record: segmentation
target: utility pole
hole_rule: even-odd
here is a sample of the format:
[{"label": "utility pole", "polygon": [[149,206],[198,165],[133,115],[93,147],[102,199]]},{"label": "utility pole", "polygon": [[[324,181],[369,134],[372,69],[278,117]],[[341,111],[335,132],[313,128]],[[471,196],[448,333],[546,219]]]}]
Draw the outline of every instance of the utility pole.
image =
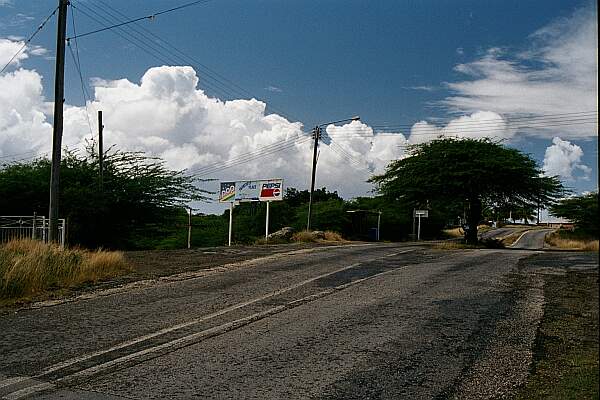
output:
[{"label": "utility pole", "polygon": [[311,224],[312,208],[313,197],[315,182],[316,170],[318,145],[320,138],[320,127],[316,126],[313,131],[314,141],[313,152],[312,173],[310,193],[309,197],[308,214],[307,227],[307,231],[310,231]]},{"label": "utility pole", "polygon": [[53,133],[52,162],[50,182],[49,217],[49,242],[58,242],[58,223],[59,201],[59,191],[60,169],[62,144],[63,124],[64,84],[64,74],[65,52],[66,28],[68,0],[59,0],[57,27],[57,39],[55,73],[54,104]]},{"label": "utility pole", "polygon": [[103,192],[103,135],[103,118],[102,120],[103,115],[101,109],[98,112],[98,134],[99,140],[98,144],[99,164],[99,179],[101,192]]}]

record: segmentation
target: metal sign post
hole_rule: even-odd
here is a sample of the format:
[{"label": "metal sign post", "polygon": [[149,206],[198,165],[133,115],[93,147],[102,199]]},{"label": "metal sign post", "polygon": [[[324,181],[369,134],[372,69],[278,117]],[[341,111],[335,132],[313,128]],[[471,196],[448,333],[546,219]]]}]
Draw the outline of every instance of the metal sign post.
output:
[{"label": "metal sign post", "polygon": [[417,240],[420,240],[421,224],[421,218],[427,218],[428,216],[428,210],[414,210],[414,216],[418,217],[418,223],[417,236]]},{"label": "metal sign post", "polygon": [[265,239],[268,240],[269,230],[269,216],[270,202],[272,201],[267,201],[266,204],[266,214],[265,233]]},{"label": "metal sign post", "polygon": [[232,240],[232,231],[233,213],[234,203],[232,202],[230,202],[229,215],[229,223],[228,242],[228,246],[231,246]]},{"label": "metal sign post", "polygon": [[381,216],[382,212],[380,211],[378,211],[377,229],[377,241],[381,240],[380,239],[380,230]]}]

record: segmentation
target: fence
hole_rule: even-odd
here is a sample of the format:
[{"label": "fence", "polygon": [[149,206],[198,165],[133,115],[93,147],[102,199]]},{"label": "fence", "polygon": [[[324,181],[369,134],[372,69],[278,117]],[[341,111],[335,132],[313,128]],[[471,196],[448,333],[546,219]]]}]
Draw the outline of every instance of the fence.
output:
[{"label": "fence", "polygon": [[[0,216],[0,243],[4,243],[11,240],[28,239],[40,240],[48,243],[49,219],[43,216],[35,216]],[[65,219],[58,219],[58,237],[60,246],[64,246],[66,229]]]}]

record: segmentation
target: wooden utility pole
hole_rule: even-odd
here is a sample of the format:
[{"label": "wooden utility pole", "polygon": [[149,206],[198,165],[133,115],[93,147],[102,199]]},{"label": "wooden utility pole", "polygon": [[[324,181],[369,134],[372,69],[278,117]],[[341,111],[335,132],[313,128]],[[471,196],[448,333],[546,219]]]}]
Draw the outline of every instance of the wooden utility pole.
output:
[{"label": "wooden utility pole", "polygon": [[98,135],[99,139],[98,144],[99,166],[99,180],[101,192],[103,191],[103,127],[102,112],[100,109],[98,112]]},{"label": "wooden utility pole", "polygon": [[57,37],[55,75],[54,102],[53,133],[52,160],[50,183],[49,216],[49,241],[54,242],[58,241],[59,187],[63,126],[64,84],[65,43],[66,39],[66,28],[68,0],[59,0],[57,27]]},{"label": "wooden utility pole", "polygon": [[311,225],[312,207],[313,199],[313,195],[315,183],[316,170],[318,145],[320,138],[320,127],[316,126],[314,129],[314,142],[313,151],[312,172],[311,185],[309,198],[308,213],[307,226],[306,230],[310,232]]}]

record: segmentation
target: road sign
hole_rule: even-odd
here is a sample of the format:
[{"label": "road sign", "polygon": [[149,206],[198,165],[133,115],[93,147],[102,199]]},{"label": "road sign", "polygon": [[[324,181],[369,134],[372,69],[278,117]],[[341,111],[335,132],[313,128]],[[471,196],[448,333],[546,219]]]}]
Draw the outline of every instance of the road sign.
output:
[{"label": "road sign", "polygon": [[428,216],[428,210],[414,210],[414,216],[417,217],[427,218]]}]

